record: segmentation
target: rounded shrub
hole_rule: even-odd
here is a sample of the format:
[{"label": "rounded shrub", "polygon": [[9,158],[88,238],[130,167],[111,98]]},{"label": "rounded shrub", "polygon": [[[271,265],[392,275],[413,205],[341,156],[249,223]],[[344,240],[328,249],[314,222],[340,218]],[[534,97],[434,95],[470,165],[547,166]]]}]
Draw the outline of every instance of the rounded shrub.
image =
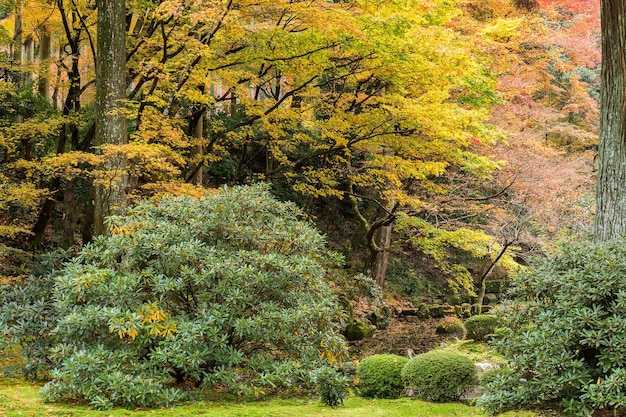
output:
[{"label": "rounded shrub", "polygon": [[255,389],[315,388],[310,375],[326,359],[344,355],[345,344],[339,326],[341,315],[338,301],[327,280],[325,269],[338,260],[325,249],[324,238],[304,218],[294,205],[277,201],[266,186],[226,188],[207,198],[166,198],[141,202],[124,215],[109,218],[110,235],[99,237],[55,273],[52,288],[47,292],[55,319],[46,322],[54,328],[40,324],[40,331],[54,336],[45,359],[52,362],[50,381],[43,389],[44,399],[82,401],[100,409],[113,406],[146,407],[166,405],[185,398],[187,387],[219,385],[239,394],[253,393]]},{"label": "rounded shrub", "polygon": [[408,361],[406,357],[390,354],[383,354],[381,355],[373,355],[366,358],[360,363],[357,370],[358,381],[358,388],[361,396],[368,398],[399,398],[402,394],[404,387],[401,376],[402,370]]},{"label": "rounded shrub", "polygon": [[486,337],[489,335],[493,335],[497,326],[497,318],[495,315],[487,314],[474,316],[467,319],[464,324],[467,332],[467,338],[479,342],[485,341]]},{"label": "rounded shrub", "polygon": [[436,329],[436,333],[447,334],[464,334],[466,330],[462,321],[455,317],[446,317],[439,323]]},{"label": "rounded shrub", "polygon": [[418,355],[407,363],[402,371],[402,378],[405,388],[413,391],[418,398],[432,402],[443,402],[456,401],[473,382],[476,377],[477,371],[473,362],[468,358],[457,353],[433,351]]},{"label": "rounded shrub", "polygon": [[346,327],[345,333],[347,341],[355,341],[362,340],[372,335],[372,332],[366,324],[360,321],[355,321]]},{"label": "rounded shrub", "polygon": [[509,299],[496,312],[499,322],[495,345],[507,360],[512,372],[508,375],[498,375],[487,384],[488,394],[479,401],[491,414],[509,409],[553,407],[559,401],[567,414],[593,415],[595,410],[621,408],[626,404],[626,308],[626,241],[622,238],[606,242],[589,242],[569,243],[562,246],[552,255],[544,259],[535,259],[527,270],[513,278],[509,290]]}]

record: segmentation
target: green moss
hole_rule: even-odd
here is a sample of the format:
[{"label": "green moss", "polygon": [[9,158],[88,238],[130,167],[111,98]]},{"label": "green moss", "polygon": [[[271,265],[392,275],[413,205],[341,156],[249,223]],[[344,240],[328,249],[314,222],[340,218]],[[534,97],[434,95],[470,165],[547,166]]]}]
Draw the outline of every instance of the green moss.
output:
[{"label": "green moss", "polygon": [[353,341],[362,340],[372,335],[372,332],[365,323],[358,321],[354,321],[353,324],[348,325],[345,332],[347,341]]},{"label": "green moss", "polygon": [[[355,397],[349,397],[341,407],[333,411],[316,400],[302,399],[276,400],[241,403],[229,403],[217,401],[195,403],[173,408],[134,411],[118,408],[103,412],[83,407],[58,404],[44,404],[38,395],[39,386],[15,379],[0,379],[0,415],[9,417],[26,416],[49,417],[185,417],[189,416],[206,417],[318,417],[327,416],[358,417],[364,416],[373,417],[413,417],[417,415],[421,417],[487,417],[480,408],[459,404],[434,404],[405,398],[393,400],[371,400]],[[534,413],[512,412],[501,416],[536,417]]]}]

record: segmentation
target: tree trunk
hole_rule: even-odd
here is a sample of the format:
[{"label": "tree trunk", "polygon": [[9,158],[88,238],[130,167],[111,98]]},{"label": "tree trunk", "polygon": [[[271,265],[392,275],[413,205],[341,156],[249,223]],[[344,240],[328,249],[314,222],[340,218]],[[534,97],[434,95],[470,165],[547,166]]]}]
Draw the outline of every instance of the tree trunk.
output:
[{"label": "tree trunk", "polygon": [[[108,145],[123,145],[127,143],[127,126],[125,116],[120,112],[126,95],[126,76],[125,13],[125,0],[97,0],[98,14],[97,32],[98,30],[96,74],[96,102],[95,117],[96,127],[95,142],[97,146]],[[117,153],[105,161],[104,170],[104,177],[96,186],[94,214],[94,234],[99,235],[105,233],[104,218],[110,215],[118,213],[125,208],[128,178],[126,170],[126,159],[122,153]]]},{"label": "tree trunk", "polygon": [[371,276],[382,289],[384,286],[388,266],[389,256],[389,249],[391,245],[391,239],[392,225],[382,226],[377,233],[377,245],[380,250],[373,253],[373,260],[371,266]]},{"label": "tree trunk", "polygon": [[[62,113],[64,117],[68,116],[73,112],[78,113],[81,108],[80,98],[81,92],[80,55],[80,40],[81,34],[80,29],[71,30],[68,23],[65,34],[71,51],[71,59],[72,65],[68,77],[70,81],[70,87],[66,98],[63,104]],[[61,188],[61,182],[59,178],[53,178],[49,183],[48,187],[52,195],[52,197],[46,199],[39,213],[38,218],[31,231],[32,232],[29,244],[30,249],[34,251],[38,249],[41,245],[47,226],[51,219],[54,207],[58,201],[64,200],[63,194]],[[71,136],[72,149],[77,150],[76,144],[79,133],[77,123],[66,123],[61,129],[57,143],[57,155],[65,153],[68,141],[68,136]],[[59,1],[59,9],[64,13],[63,2]],[[53,102],[56,106],[57,96],[56,98],[56,87],[53,96]],[[65,49],[62,46],[61,51]]]},{"label": "tree trunk", "polygon": [[481,275],[479,279],[479,291],[477,303],[477,313],[478,315],[482,314],[482,308],[485,294],[486,290],[486,280],[502,257],[508,249],[515,241],[506,241],[501,250],[495,259],[491,261],[490,257],[491,251],[487,254],[487,258],[490,262]]},{"label": "tree trunk", "polygon": [[204,119],[204,115],[200,115],[195,126],[194,133],[194,138],[197,142],[193,149],[192,160],[197,161],[201,166],[196,171],[191,182],[198,186],[202,186],[203,182],[203,165],[204,165],[202,161],[204,157],[202,140],[203,140]]},{"label": "tree trunk", "polygon": [[13,65],[17,66],[21,64],[22,60],[23,27],[22,23],[23,7],[21,1],[17,1],[15,8],[16,7],[14,19],[14,25],[13,48]]},{"label": "tree trunk", "polygon": [[49,29],[45,26],[41,29],[40,40],[40,69],[38,83],[38,91],[39,95],[49,100],[50,90],[49,72],[51,52],[51,35]]},{"label": "tree trunk", "polygon": [[71,180],[66,182],[66,188],[64,193],[63,210],[63,230],[61,238],[61,248],[68,249],[75,245],[75,238],[74,238],[77,222],[79,207],[75,194],[76,194],[76,180]]},{"label": "tree trunk", "polygon": [[614,239],[626,233],[626,101],[625,93],[626,61],[626,3],[622,0],[603,0],[601,13],[602,49],[601,94],[601,113],[598,158],[599,163],[596,193],[596,212],[594,230],[594,237],[598,242]]}]

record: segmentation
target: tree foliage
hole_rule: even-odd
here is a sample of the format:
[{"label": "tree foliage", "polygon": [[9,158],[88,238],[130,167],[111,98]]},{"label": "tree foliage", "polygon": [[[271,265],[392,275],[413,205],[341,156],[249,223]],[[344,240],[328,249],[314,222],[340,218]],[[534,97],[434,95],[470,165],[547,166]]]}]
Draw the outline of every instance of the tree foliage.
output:
[{"label": "tree foliage", "polygon": [[[459,287],[471,287],[471,266],[447,256],[458,248],[469,248],[487,263],[498,259],[495,242],[507,252],[536,250],[544,239],[582,232],[589,209],[585,193],[595,135],[598,55],[593,32],[595,3],[539,1],[536,7],[515,7],[509,0],[432,1],[332,2],[254,1],[242,0],[205,2],[140,0],[127,1],[125,97],[116,113],[128,120],[128,143],[96,144],[94,118],[98,12],[93,2],[24,0],[23,17],[24,57],[52,34],[51,57],[16,63],[7,53],[0,92],[4,99],[0,111],[0,181],[7,199],[0,204],[0,240],[13,250],[81,247],[93,238],[95,188],[127,178],[124,191],[131,206],[139,199],[165,193],[202,195],[205,187],[270,181],[277,196],[296,202],[334,233],[326,214],[337,213],[345,230],[332,240],[343,247],[349,237],[348,260],[384,283],[384,270],[389,254],[411,241]],[[395,224],[406,213],[428,236],[407,235]],[[6,36],[0,42],[10,50],[13,19],[20,10],[7,2]],[[34,94],[35,82],[49,82],[49,93]],[[116,161],[125,161],[124,173],[112,169]],[[556,203],[543,204],[552,195]]]}]

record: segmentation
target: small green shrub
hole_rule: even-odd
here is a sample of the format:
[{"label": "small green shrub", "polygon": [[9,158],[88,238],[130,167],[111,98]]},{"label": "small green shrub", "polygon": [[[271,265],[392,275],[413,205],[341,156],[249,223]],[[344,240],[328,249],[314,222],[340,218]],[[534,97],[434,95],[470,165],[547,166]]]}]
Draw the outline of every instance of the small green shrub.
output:
[{"label": "small green shrub", "polygon": [[497,326],[497,320],[496,316],[488,314],[469,317],[465,322],[465,326],[467,333],[468,339],[472,339],[475,341],[485,341],[486,336],[494,334],[495,330]]},{"label": "small green shrub", "polygon": [[455,317],[447,317],[441,321],[437,327],[436,332],[443,334],[451,334],[455,333],[457,334],[461,334],[465,333],[465,328],[463,322],[459,319]]},{"label": "small green shrub", "polygon": [[469,385],[474,381],[477,372],[474,363],[468,358],[462,355],[450,352],[438,352],[434,351],[419,355],[408,362],[402,371],[402,378],[405,388],[413,390],[417,397],[426,401],[435,402],[446,402],[458,400]]},{"label": "small green shrub", "polygon": [[352,324],[348,325],[345,332],[346,338],[349,341],[353,341],[362,340],[370,336],[371,336],[372,332],[365,323],[355,320]]},{"label": "small green shrub", "polygon": [[399,398],[402,394],[404,387],[401,376],[402,370],[409,359],[402,356],[390,354],[373,355],[366,358],[360,363],[357,372],[359,381],[358,386],[361,396],[368,398]]},{"label": "small green shrub", "polygon": [[343,404],[344,399],[349,395],[350,380],[347,376],[335,368],[333,367],[324,367],[314,372],[314,380],[317,386],[321,401],[326,405],[332,407],[336,407]]}]

